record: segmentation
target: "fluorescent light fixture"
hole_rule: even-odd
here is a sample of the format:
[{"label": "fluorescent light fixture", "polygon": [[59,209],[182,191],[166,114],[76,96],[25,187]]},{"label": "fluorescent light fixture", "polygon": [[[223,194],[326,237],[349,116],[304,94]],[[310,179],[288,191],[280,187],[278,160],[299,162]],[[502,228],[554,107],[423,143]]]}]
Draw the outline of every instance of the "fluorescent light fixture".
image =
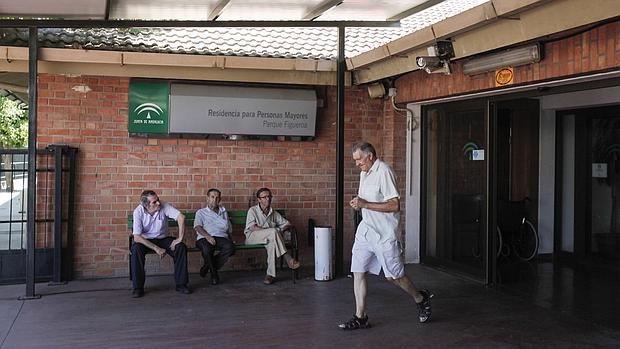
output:
[{"label": "fluorescent light fixture", "polygon": [[506,67],[512,67],[539,62],[542,57],[542,52],[539,44],[534,44],[515,48],[500,52],[471,59],[463,64],[463,72],[467,75],[474,75]]},{"label": "fluorescent light fixture", "polygon": [[51,1],[29,0],[22,0],[18,1],[2,1],[0,8],[3,17],[44,18],[85,19],[101,19],[105,18],[107,0],[59,0]]}]

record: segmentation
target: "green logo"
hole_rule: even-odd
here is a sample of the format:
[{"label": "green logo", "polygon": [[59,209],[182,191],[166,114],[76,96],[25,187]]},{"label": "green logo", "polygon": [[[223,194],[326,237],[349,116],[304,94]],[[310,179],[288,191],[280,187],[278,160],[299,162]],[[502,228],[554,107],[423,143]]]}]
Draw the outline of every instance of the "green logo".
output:
[{"label": "green logo", "polygon": [[129,108],[128,129],[129,133],[143,133],[168,134],[169,112],[169,98],[170,90],[168,82],[131,81],[129,88]]},{"label": "green logo", "polygon": [[478,150],[479,149],[478,145],[474,142],[469,142],[465,143],[462,149],[464,154],[467,158],[467,159],[471,160],[473,159],[472,154],[474,150]]}]

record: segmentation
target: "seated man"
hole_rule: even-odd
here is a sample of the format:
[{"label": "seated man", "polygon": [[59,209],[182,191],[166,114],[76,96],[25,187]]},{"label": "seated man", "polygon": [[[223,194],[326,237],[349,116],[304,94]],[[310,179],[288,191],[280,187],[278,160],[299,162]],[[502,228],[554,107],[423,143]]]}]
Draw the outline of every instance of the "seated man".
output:
[{"label": "seated man", "polygon": [[264,280],[264,284],[269,285],[275,281],[276,273],[276,258],[283,256],[291,269],[296,269],[300,267],[300,263],[288,254],[281,233],[292,228],[292,224],[271,207],[272,195],[270,189],[266,188],[261,188],[256,193],[259,203],[248,210],[246,221],[246,225],[244,233],[246,237],[246,244],[259,244],[264,243],[267,250],[267,274]]},{"label": "seated man", "polygon": [[[182,242],[184,234],[184,215],[170,204],[165,202],[160,202],[159,198],[155,192],[150,190],[146,190],[141,193],[140,203],[133,212],[133,242],[131,248],[131,271],[133,283],[133,297],[138,298],[144,296],[145,269],[144,271],[145,256],[149,249],[153,251],[162,258],[167,254],[174,258],[176,291],[185,294],[190,294],[191,290],[187,287],[188,282],[187,259],[187,246]],[[168,218],[176,219],[179,226],[179,237],[175,238],[168,235]]]},{"label": "seated man", "polygon": [[[208,271],[211,270],[211,284],[216,285],[219,283],[219,278],[218,271],[235,252],[234,243],[231,241],[230,236],[232,229],[226,209],[220,205],[221,193],[218,189],[213,188],[208,190],[207,195],[207,206],[197,211],[195,216],[194,227],[197,233],[197,237],[196,246],[201,250],[204,261],[204,263],[200,270],[200,276],[205,277]],[[216,250],[220,250],[217,256],[213,256]]]}]

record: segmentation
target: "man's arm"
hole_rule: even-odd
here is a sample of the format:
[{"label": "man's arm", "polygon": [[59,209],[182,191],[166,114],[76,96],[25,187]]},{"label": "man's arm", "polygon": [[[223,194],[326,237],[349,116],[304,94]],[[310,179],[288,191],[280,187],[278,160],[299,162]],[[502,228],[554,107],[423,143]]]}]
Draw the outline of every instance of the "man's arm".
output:
[{"label": "man's arm", "polygon": [[400,202],[398,197],[392,198],[384,202],[376,203],[378,202],[370,202],[358,197],[354,197],[350,202],[351,207],[357,210],[364,208],[374,211],[381,212],[400,212]]},{"label": "man's arm", "polygon": [[159,257],[162,258],[164,257],[166,253],[165,249],[159,247],[143,237],[141,234],[133,234],[134,243],[139,243],[156,252]]},{"label": "man's arm", "polygon": [[253,208],[250,208],[247,212],[246,222],[246,226],[245,231],[255,231],[265,229],[257,224],[258,221]]},{"label": "man's arm", "polygon": [[216,243],[216,242],[213,236],[212,236],[200,225],[198,225],[194,227],[197,233],[204,237],[211,245],[215,245]]},{"label": "man's arm", "polygon": [[176,245],[182,242],[184,237],[184,233],[185,227],[184,223],[185,217],[182,213],[179,213],[176,219],[178,226],[178,228],[179,236],[171,243],[170,248],[173,252],[176,246]]},{"label": "man's arm", "polygon": [[226,220],[227,224],[227,233],[229,240],[233,241],[232,240],[232,234],[233,230],[231,222],[228,216],[227,212],[224,212],[224,219]]},{"label": "man's arm", "polygon": [[281,232],[287,231],[293,227],[293,225],[278,212],[274,210],[273,212],[274,218],[274,222],[275,220],[277,230]]}]

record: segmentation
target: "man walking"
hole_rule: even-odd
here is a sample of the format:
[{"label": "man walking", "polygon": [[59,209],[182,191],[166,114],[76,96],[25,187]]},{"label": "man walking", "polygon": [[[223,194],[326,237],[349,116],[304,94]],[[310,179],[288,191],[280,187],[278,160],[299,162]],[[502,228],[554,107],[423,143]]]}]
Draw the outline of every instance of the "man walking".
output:
[{"label": "man walking", "polygon": [[413,298],[418,308],[419,321],[423,323],[431,317],[431,308],[430,299],[434,295],[426,290],[418,290],[405,274],[398,244],[398,229],[400,204],[399,195],[394,174],[389,166],[377,158],[375,148],[368,142],[358,142],[353,147],[352,151],[356,166],[360,168],[360,182],[357,196],[350,201],[350,206],[357,210],[362,210],[362,220],[357,229],[352,252],[351,272],[354,276],[354,292],[356,304],[356,311],[353,318],[339,325],[340,329],[347,330],[363,329],[371,327],[365,310],[367,289],[366,272],[378,275],[382,269],[387,280],[401,288]]}]

